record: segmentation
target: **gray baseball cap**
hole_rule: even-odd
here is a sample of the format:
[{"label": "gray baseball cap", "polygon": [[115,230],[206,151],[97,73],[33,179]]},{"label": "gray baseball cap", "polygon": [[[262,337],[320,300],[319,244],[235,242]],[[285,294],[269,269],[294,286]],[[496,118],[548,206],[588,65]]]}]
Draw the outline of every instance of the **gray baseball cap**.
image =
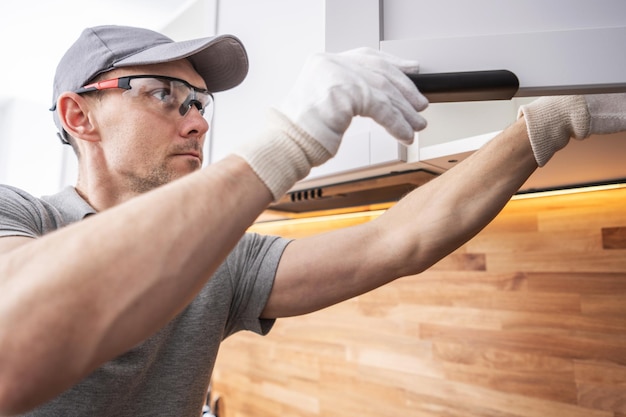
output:
[{"label": "gray baseball cap", "polygon": [[[235,87],[243,81],[248,71],[248,58],[244,47],[239,39],[231,35],[222,35],[177,42],[155,31],[136,27],[108,25],[88,28],[83,31],[78,39],[67,51],[58,64],[54,80],[52,109],[55,108],[58,97],[64,92],[76,90],[87,84],[98,75],[117,68],[138,65],[157,64],[187,58],[205,81],[208,90],[214,93]],[[53,116],[56,125],[60,132],[64,130],[55,110]]]}]

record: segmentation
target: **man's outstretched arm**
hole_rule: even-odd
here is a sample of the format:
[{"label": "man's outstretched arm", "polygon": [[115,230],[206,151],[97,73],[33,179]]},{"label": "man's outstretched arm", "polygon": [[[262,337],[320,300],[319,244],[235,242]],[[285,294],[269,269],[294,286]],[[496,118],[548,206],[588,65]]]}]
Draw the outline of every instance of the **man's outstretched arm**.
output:
[{"label": "man's outstretched arm", "polygon": [[402,276],[421,272],[455,250],[485,227],[499,212],[539,165],[543,165],[572,138],[583,139],[593,134],[611,133],[626,130],[626,93],[584,96],[545,97],[521,108],[518,120],[471,156],[442,175],[415,190],[376,220],[365,224],[295,241],[288,246],[280,262],[274,287],[263,316],[268,318],[302,314],[325,307],[368,291]]}]

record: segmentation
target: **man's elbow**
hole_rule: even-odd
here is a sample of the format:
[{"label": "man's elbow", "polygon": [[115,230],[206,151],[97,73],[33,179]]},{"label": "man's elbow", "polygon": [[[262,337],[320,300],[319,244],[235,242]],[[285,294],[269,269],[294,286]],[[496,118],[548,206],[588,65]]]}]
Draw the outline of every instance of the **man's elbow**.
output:
[{"label": "man's elbow", "polygon": [[18,399],[18,395],[16,393],[15,384],[20,382],[9,380],[3,377],[0,377],[0,416],[12,416],[27,411],[22,402]]},{"label": "man's elbow", "polygon": [[31,410],[41,403],[36,394],[28,386],[22,375],[15,369],[11,369],[11,366],[6,364],[4,358],[0,362],[0,417],[17,415],[25,413]]}]

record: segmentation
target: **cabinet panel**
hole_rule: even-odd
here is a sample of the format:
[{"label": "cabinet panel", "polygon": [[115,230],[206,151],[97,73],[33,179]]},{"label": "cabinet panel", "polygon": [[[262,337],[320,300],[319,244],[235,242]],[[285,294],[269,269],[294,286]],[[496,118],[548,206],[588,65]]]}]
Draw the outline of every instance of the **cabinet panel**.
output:
[{"label": "cabinet panel", "polygon": [[400,56],[420,61],[420,73],[433,73],[506,69],[513,72],[519,80],[519,90],[515,96],[527,96],[615,91],[617,87],[622,91],[626,91],[626,75],[623,70],[626,65],[626,54],[619,52],[626,41],[626,20],[623,27],[602,28],[470,36],[393,40],[381,42],[381,50]]},{"label": "cabinet panel", "polygon": [[323,4],[318,0],[301,0],[297,2],[289,0],[254,1],[248,0],[231,0],[219,3],[217,22],[218,33],[230,33],[240,38],[244,44],[249,56],[249,74],[242,84],[234,89],[216,94],[216,104],[212,132],[211,161],[217,161],[248,141],[254,140],[265,127],[266,111],[268,107],[277,105],[288,93],[308,56],[324,50],[323,13]]},{"label": "cabinet panel", "polygon": [[[407,150],[381,127],[368,118],[355,118],[345,134],[339,152],[335,158],[323,166],[313,170],[306,181],[314,180],[343,173],[362,170],[374,166],[394,165],[406,161]],[[379,0],[326,0],[325,5],[325,20],[324,24],[325,40],[325,52],[340,52],[361,47],[379,48],[381,36],[381,26],[382,18]]]},{"label": "cabinet panel", "polygon": [[[621,53],[626,40],[626,2],[619,0],[602,0],[598,2],[575,0],[565,3],[555,0],[524,0],[516,2],[502,2],[498,0],[443,0],[435,2],[427,0],[383,0],[362,2],[358,0],[326,1],[328,9],[334,3],[341,3],[341,19],[334,19],[327,13],[327,27],[342,23],[346,29],[342,32],[327,30],[326,45],[345,48],[360,46],[354,35],[361,36],[364,45],[371,46],[371,39],[376,36],[380,38],[379,48],[384,51],[420,61],[421,73],[429,73],[505,69],[513,71],[519,77],[520,89],[513,100],[452,103],[432,103],[424,113],[430,125],[417,135],[416,143],[408,148],[400,148],[406,156],[397,155],[396,160],[444,170],[454,165],[450,161],[465,157],[515,120],[518,107],[539,95],[626,91],[626,54]],[[603,145],[595,146],[584,151],[605,154]],[[371,14],[380,13],[378,25],[372,23]],[[393,140],[388,136],[387,149],[391,149]]]},{"label": "cabinet panel", "polygon": [[350,134],[345,135],[338,152],[335,157],[331,159],[323,165],[313,168],[308,178],[311,179],[333,174],[339,172],[354,170],[371,164],[370,151],[370,146],[371,136],[370,125],[367,120],[360,118],[355,118],[349,129]]},{"label": "cabinet panel", "polygon": [[[383,11],[383,28],[381,40],[390,40],[465,37],[488,35],[557,31],[606,27],[621,27],[626,23],[626,3],[622,0],[569,0],[565,3],[561,0],[524,0],[512,1],[490,0],[473,0],[469,2],[465,0],[381,0]],[[581,51],[582,58],[587,51]]]}]

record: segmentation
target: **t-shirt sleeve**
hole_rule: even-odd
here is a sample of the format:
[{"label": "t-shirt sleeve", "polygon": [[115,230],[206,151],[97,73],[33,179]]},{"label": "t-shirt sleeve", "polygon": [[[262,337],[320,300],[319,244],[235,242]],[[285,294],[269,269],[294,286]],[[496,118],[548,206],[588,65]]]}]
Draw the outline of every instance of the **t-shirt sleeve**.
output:
[{"label": "t-shirt sleeve", "polygon": [[23,236],[35,238],[43,235],[45,230],[48,230],[54,227],[57,221],[48,209],[43,201],[34,197],[26,192],[17,188],[4,185],[0,185],[0,237],[13,236]]},{"label": "t-shirt sleeve", "polygon": [[229,315],[230,319],[226,329],[225,337],[239,330],[249,330],[263,335],[267,334],[276,320],[259,318],[266,304],[272,289],[277,268],[283,252],[290,240],[274,236],[265,236],[253,233],[247,233],[227,259],[223,265],[228,271],[232,287],[232,301]]}]

